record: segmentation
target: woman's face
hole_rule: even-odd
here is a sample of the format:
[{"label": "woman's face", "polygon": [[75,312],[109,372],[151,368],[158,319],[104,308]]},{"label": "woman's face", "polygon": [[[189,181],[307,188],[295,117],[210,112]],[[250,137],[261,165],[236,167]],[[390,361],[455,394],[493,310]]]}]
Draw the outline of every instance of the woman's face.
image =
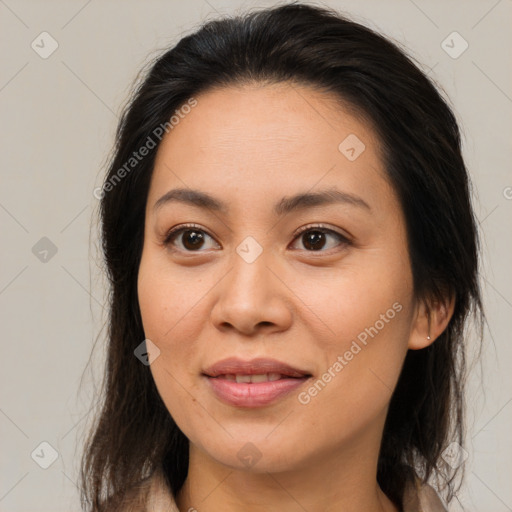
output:
[{"label": "woman's face", "polygon": [[[143,252],[138,277],[138,293],[144,329],[154,359],[150,368],[160,394],[175,422],[202,456],[231,467],[254,471],[279,471],[306,466],[323,457],[359,447],[377,452],[389,401],[414,332],[417,316],[404,220],[397,197],[386,179],[376,136],[369,125],[345,111],[332,99],[304,86],[279,85],[215,89],[197,97],[197,104],[165,135],[157,154],[147,203]],[[220,368],[216,377],[204,375],[214,364],[231,357],[246,365]],[[283,367],[253,363],[258,358],[272,359],[299,371],[292,379]],[[213,200],[199,201],[191,192],[210,196]],[[176,188],[182,192],[158,201]],[[186,228],[167,238],[171,228]],[[249,373],[261,375],[247,383]]]}]

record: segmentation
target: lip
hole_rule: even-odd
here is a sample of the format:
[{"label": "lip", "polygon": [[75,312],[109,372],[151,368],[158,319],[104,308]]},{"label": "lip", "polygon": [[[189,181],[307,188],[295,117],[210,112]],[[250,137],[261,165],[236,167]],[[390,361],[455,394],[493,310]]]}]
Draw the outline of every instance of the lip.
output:
[{"label": "lip", "polygon": [[212,377],[218,377],[219,375],[232,374],[251,375],[269,373],[279,373],[291,377],[301,378],[306,376],[310,376],[309,372],[298,368],[295,368],[283,362],[274,359],[264,358],[259,358],[246,361],[233,357],[219,361],[202,372],[207,376]]},{"label": "lip", "polygon": [[[306,371],[292,367],[285,363],[271,359],[256,359],[249,361],[245,361],[235,358],[230,358],[218,362],[204,371],[203,375],[214,394],[222,401],[233,406],[250,408],[268,405],[285,396],[304,384],[312,376]],[[251,375],[264,374],[267,373],[280,373],[284,378],[274,381],[251,383],[239,383],[221,377],[228,374]]]}]

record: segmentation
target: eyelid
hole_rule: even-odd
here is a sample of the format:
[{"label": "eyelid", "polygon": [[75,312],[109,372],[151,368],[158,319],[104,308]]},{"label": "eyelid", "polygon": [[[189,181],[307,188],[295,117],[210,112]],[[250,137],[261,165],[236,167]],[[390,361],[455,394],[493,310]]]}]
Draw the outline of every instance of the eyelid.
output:
[{"label": "eyelid", "polygon": [[330,232],[336,234],[347,241],[347,242],[351,241],[350,235],[341,232],[334,228],[329,226],[322,223],[317,223],[315,224],[309,224],[301,227],[297,229],[293,235],[294,239],[304,232],[317,229],[320,231]]}]

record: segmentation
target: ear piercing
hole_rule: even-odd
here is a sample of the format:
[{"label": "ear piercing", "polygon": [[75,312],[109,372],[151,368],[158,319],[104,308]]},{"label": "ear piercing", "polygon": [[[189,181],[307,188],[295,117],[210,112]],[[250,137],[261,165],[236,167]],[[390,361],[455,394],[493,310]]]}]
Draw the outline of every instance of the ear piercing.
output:
[{"label": "ear piercing", "polygon": [[431,340],[431,336],[429,334],[426,339],[430,341]]}]

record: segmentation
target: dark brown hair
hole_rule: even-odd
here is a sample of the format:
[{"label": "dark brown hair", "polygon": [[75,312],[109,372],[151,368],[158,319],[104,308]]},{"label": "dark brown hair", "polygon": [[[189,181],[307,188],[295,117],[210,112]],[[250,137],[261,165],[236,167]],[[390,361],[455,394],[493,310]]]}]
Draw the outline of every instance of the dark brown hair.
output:
[{"label": "dark brown hair", "polygon": [[103,511],[107,496],[121,496],[157,470],[164,472],[169,488],[175,496],[183,484],[188,471],[188,440],[175,423],[160,398],[149,369],[134,356],[134,349],[145,339],[137,297],[137,277],[143,245],[145,208],[157,145],[121,179],[114,179],[136,151],[189,99],[212,88],[254,82],[263,83],[296,82],[327,92],[354,108],[370,122],[378,135],[387,175],[398,196],[405,216],[416,297],[429,303],[455,296],[455,311],[445,331],[430,347],[409,352],[390,404],[378,465],[378,482],[385,493],[400,507],[405,482],[415,474],[424,480],[434,477],[447,484],[449,500],[457,470],[444,463],[440,454],[453,441],[463,446],[463,390],[465,366],[464,335],[469,313],[482,314],[478,276],[477,228],[471,205],[469,179],[462,156],[459,130],[454,114],[433,83],[397,45],[368,28],[331,10],[296,2],[235,17],[208,22],[157,58],[133,95],[120,120],[113,156],[106,176],[100,204],[102,245],[110,287],[107,361],[100,413],[88,440],[82,463],[82,494],[89,511]]}]

